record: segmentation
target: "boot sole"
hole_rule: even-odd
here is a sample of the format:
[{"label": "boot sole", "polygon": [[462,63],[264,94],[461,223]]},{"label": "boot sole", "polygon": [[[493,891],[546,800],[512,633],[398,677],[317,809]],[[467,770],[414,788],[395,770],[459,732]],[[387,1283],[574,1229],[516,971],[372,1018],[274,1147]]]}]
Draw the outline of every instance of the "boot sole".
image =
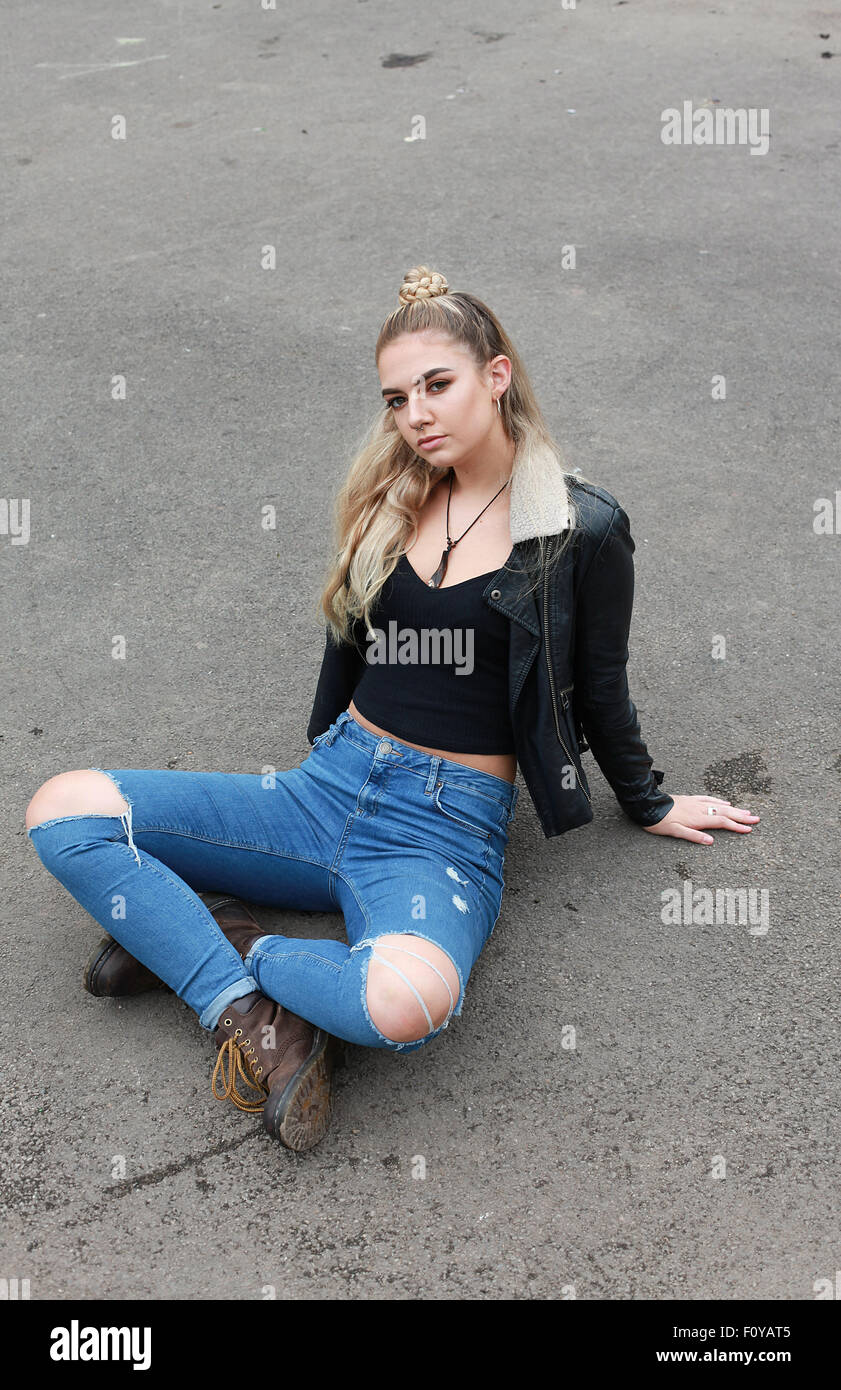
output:
[{"label": "boot sole", "polygon": [[302,1152],[314,1147],[323,1137],[329,1127],[333,1112],[332,1075],[336,1061],[336,1040],[322,1029],[317,1029],[313,1049],[310,1055],[281,1091],[271,1093],[263,1111],[263,1126],[271,1137],[293,1151]]}]

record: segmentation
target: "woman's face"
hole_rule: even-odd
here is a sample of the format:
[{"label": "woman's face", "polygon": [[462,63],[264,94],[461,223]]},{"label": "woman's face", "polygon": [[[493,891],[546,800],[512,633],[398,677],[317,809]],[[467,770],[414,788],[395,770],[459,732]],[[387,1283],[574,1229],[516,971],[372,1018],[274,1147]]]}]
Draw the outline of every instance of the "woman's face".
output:
[{"label": "woman's face", "polygon": [[[381,350],[378,368],[385,406],[393,414],[398,429],[417,454],[426,459],[433,468],[445,469],[481,455],[491,436],[503,427],[494,397],[500,396],[510,381],[510,360],[503,356],[496,357],[481,374],[468,351],[446,335],[426,330],[402,335]],[[441,442],[429,449],[420,446],[419,441],[442,435]]]}]

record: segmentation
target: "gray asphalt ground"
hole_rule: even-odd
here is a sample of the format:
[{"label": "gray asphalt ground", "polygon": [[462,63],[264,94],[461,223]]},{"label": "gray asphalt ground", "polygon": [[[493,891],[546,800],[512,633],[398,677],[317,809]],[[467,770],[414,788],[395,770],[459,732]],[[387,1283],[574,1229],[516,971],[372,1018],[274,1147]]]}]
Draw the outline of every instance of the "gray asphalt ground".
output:
[{"label": "gray asphalt ground", "polygon": [[[838,14],[783,2],[533,5],[319,1],[295,5],[8,1],[4,6],[3,496],[32,499],[29,542],[0,533],[2,625],[2,1276],[30,1279],[31,1298],[350,1299],[808,1300],[841,1266],[838,1132],[840,707],[838,624],[841,532],[815,533],[815,502],[838,489]],[[763,817],[750,837],[719,832],[713,849],[646,834],[625,817],[588,753],[597,817],[591,825],[546,841],[524,784],[508,848],[502,918],[471,979],[463,1015],[429,1047],[406,1057],[355,1047],[338,1079],[334,1125],[317,1150],[294,1156],[210,1090],[214,1044],[174,995],[103,1001],[82,992],[81,970],[102,929],[43,868],[24,831],[24,806],[44,779],[68,768],[133,766],[253,771],[299,764],[324,641],[315,610],[327,555],[330,502],[380,396],[372,346],[406,269],[421,262],[490,302],[516,342],[569,467],[609,488],[628,511],[638,551],[629,679],[649,748],[670,792],[721,794]],[[661,113],[681,105],[769,109],[770,149],[663,145]],[[767,889],[770,926],[663,924],[662,893],[692,887]],[[267,930],[342,937],[341,917],[262,909]],[[112,635],[126,635],[127,660],[112,660]],[[126,375],[127,400],[110,399],[114,375]],[[277,269],[260,268],[264,245],[277,247]],[[426,139],[408,140],[415,116],[426,117]],[[260,525],[265,505],[277,507],[277,530]]]}]

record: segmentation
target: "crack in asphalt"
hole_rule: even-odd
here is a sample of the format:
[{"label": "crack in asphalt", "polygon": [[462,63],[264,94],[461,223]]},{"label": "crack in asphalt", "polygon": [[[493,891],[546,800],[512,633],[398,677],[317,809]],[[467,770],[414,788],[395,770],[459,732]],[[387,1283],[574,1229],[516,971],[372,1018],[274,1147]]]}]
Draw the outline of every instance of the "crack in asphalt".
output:
[{"label": "crack in asphalt", "polygon": [[231,1152],[260,1136],[262,1130],[258,1128],[248,1134],[233,1140],[224,1141],[197,1155],[190,1155],[183,1159],[174,1161],[160,1168],[131,1180],[117,1180],[113,1187],[106,1189],[98,1203],[92,1204],[87,1210],[83,1219],[64,1222],[65,1229],[80,1224],[80,1220],[86,1224],[91,1218],[100,1215],[106,1203],[138,1191],[145,1187],[158,1184],[201,1163],[207,1159]]}]

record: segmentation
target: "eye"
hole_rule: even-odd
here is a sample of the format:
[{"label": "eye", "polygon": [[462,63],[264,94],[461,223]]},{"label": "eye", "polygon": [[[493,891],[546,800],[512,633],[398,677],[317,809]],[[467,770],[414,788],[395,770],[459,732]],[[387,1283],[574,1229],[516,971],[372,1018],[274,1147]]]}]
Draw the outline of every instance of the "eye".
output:
[{"label": "eye", "polygon": [[[445,388],[450,384],[448,380],[440,379],[429,383],[427,389],[431,392],[435,386],[440,386]],[[386,402],[386,407],[393,410],[397,402],[403,402],[406,398],[402,396],[396,396]]]}]

